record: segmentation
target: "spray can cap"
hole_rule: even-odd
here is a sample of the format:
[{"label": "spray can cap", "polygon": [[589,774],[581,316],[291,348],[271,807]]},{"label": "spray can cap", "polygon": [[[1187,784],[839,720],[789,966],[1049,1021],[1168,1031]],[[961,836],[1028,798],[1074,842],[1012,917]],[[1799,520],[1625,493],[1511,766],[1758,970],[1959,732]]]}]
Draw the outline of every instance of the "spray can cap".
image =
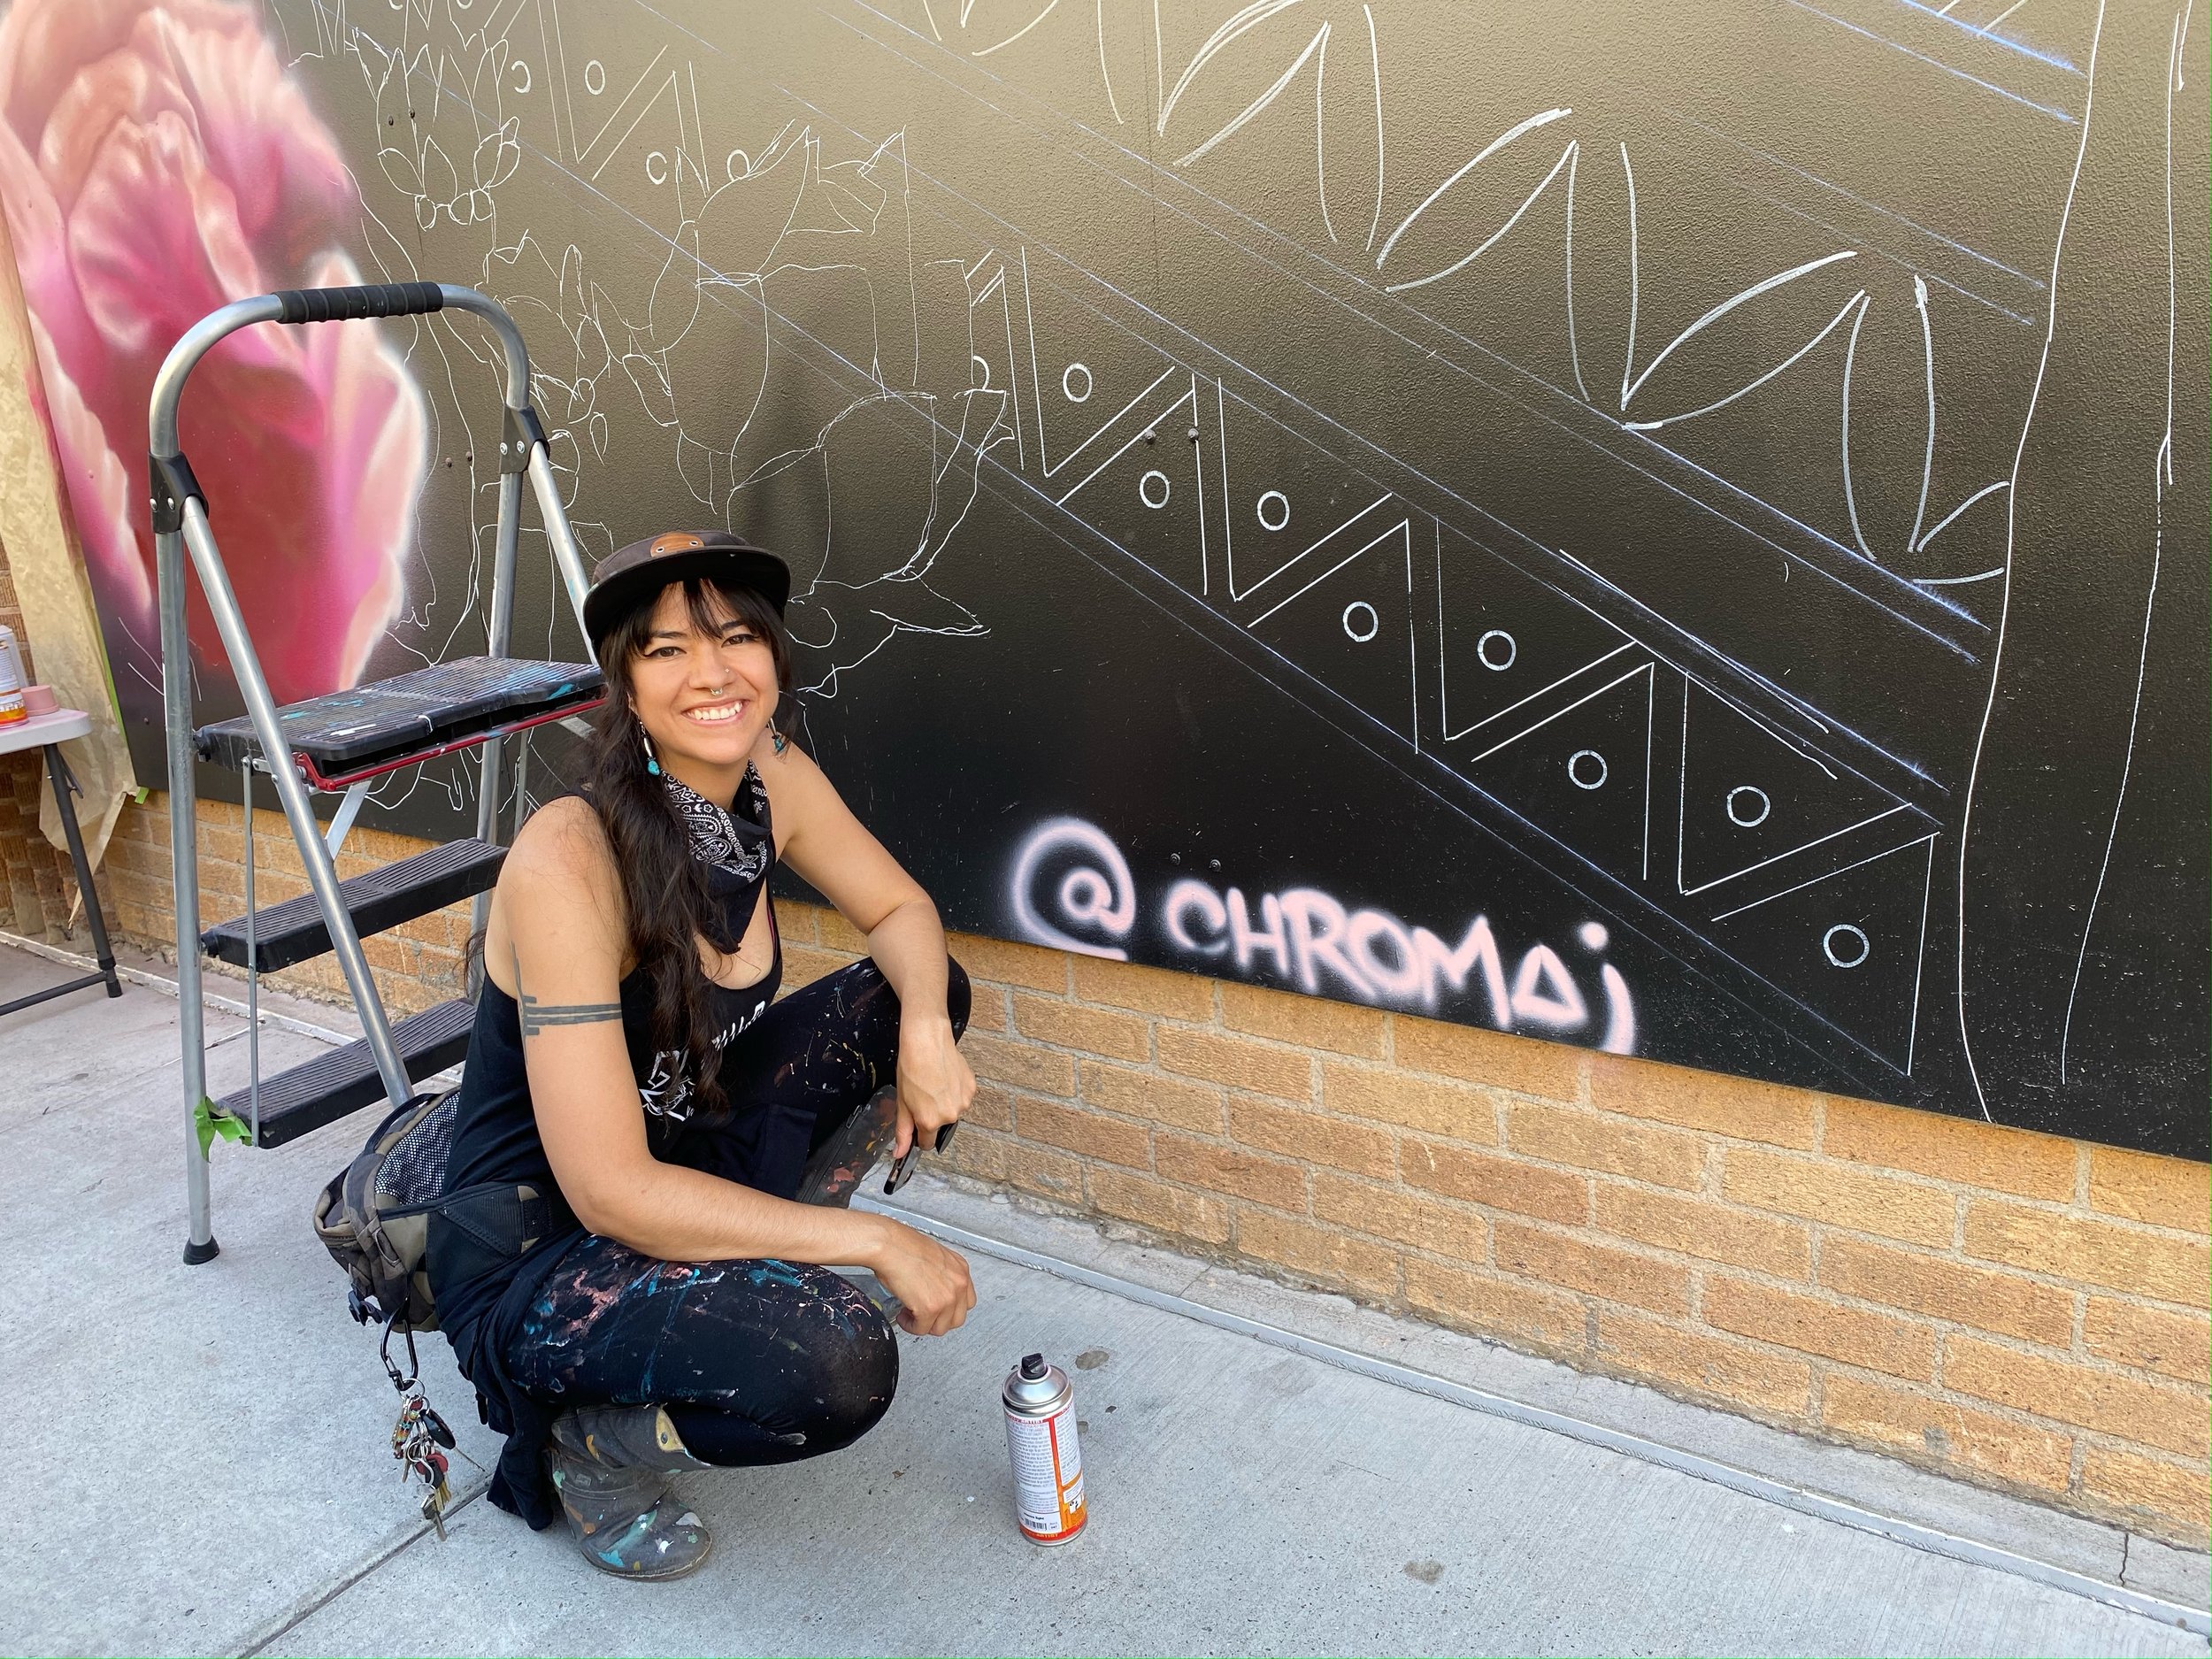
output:
[{"label": "spray can cap", "polygon": [[1042,1354],[1033,1353],[1024,1357],[1020,1363],[1021,1375],[1025,1379],[1033,1381],[1041,1379],[1045,1376],[1047,1365]]},{"label": "spray can cap", "polygon": [[1005,1399],[1012,1405],[1037,1409],[1048,1407],[1063,1396],[1067,1387],[1066,1379],[1039,1354],[1025,1355],[1007,1379],[1004,1389]]}]

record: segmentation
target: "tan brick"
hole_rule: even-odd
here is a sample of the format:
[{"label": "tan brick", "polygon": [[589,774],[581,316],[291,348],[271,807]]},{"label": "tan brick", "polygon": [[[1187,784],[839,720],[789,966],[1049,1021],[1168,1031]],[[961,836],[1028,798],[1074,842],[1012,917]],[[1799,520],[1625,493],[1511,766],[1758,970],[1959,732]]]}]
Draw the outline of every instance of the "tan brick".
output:
[{"label": "tan brick", "polygon": [[1409,1138],[1402,1142],[1400,1151],[1402,1178],[1406,1184],[1451,1197],[1552,1220],[1574,1224],[1586,1223],[1589,1211],[1587,1179],[1501,1156]]},{"label": "tan brick", "polygon": [[2212,1164],[2099,1146],[2091,1149],[2089,1199],[2093,1209],[2139,1221],[2201,1234],[2212,1232]]},{"label": "tan brick", "polygon": [[1015,1028],[1024,1036],[1056,1046],[1141,1063],[1150,1059],[1150,1025],[1136,1015],[1085,1007],[1077,1003],[1017,992],[1013,997]]},{"label": "tan brick", "polygon": [[1974,1267],[1944,1258],[1837,1236],[1823,1241],[1819,1273],[1820,1283],[1839,1294],[2061,1348],[2071,1345],[2073,1297],[2070,1294],[2008,1273]]},{"label": "tan brick", "polygon": [[1689,1271],[1682,1265],[1501,1218],[1494,1225],[1494,1259],[1499,1271],[1664,1313],[1686,1315],[1689,1309]]},{"label": "tan brick", "polygon": [[1578,1098],[1582,1053],[1564,1046],[1398,1014],[1393,1024],[1394,1057],[1400,1067],[1488,1084],[1516,1093],[1570,1102]]},{"label": "tan brick", "polygon": [[1087,1104],[1124,1115],[1206,1134],[1220,1134],[1225,1126],[1222,1093],[1217,1087],[1193,1084],[1163,1075],[1132,1071],[1086,1058],[1079,1064],[1079,1096]]},{"label": "tan brick", "polygon": [[1305,1054],[1268,1047],[1260,1043],[1205,1031],[1171,1026],[1157,1028],[1158,1063],[1164,1069],[1192,1078],[1294,1101],[1310,1101],[1312,1095],[1311,1063]]},{"label": "tan brick", "polygon": [[1479,1265],[1486,1259],[1487,1226],[1480,1214],[1340,1175],[1328,1170],[1312,1171],[1312,1213],[1318,1218],[1397,1243]]},{"label": "tan brick", "polygon": [[2202,1460],[2207,1453],[2207,1416],[2202,1392],[2143,1380],[2077,1362],[2038,1357],[1966,1335],[1952,1334],[1945,1341],[1942,1382],[1948,1388],[2047,1417]]},{"label": "tan brick", "polygon": [[1395,1295],[1398,1288],[1398,1256],[1390,1248],[1261,1210],[1246,1210],[1235,1215],[1235,1248],[1246,1256],[1277,1263],[1317,1279],[1384,1297]]},{"label": "tan brick", "polygon": [[1154,1167],[1162,1177],[1287,1210],[1302,1211],[1306,1207],[1306,1180],[1303,1170],[1294,1163],[1163,1130],[1154,1134]]},{"label": "tan brick", "polygon": [[2070,1480],[2072,1441],[2069,1437],[1937,1397],[1841,1372],[1831,1372],[1823,1384],[1822,1421],[1836,1430],[1883,1442],[1919,1455],[1935,1457],[1977,1468],[2005,1479],[2056,1492],[2065,1491]]},{"label": "tan brick", "polygon": [[2142,1296],[2202,1307],[2212,1298],[2212,1255],[2205,1243],[2161,1235],[2127,1225],[1993,1200],[1977,1200],[1969,1206],[1965,1229],[1966,1254],[2083,1284],[2108,1286]]},{"label": "tan brick", "polygon": [[1583,1305],[1574,1297],[1552,1290],[1531,1287],[1487,1275],[1407,1256],[1402,1262],[1405,1299],[1409,1305],[1448,1325],[1484,1333],[1515,1338],[1548,1349],[1575,1351],[1583,1346],[1586,1322]]},{"label": "tan brick", "polygon": [[1228,1124],[1231,1139],[1256,1148],[1385,1180],[1396,1179],[1397,1168],[1394,1141],[1389,1133],[1364,1125],[1282,1106],[1248,1096],[1235,1096],[1228,1103]]},{"label": "tan brick", "polygon": [[1622,1056],[1594,1054],[1589,1056],[1590,1099],[1599,1109],[1754,1141],[1801,1149],[1811,1149],[1816,1139],[1816,1095],[1802,1090],[1734,1077]]},{"label": "tan brick", "polygon": [[1099,1211],[1164,1233],[1217,1245],[1228,1243],[1231,1234],[1228,1204],[1224,1200],[1188,1191],[1142,1175],[1122,1171],[1094,1168],[1088,1171],[1090,1200]]},{"label": "tan brick", "polygon": [[1695,1137],[1671,1130],[1647,1127],[1574,1108],[1517,1103],[1508,1110],[1507,1141],[1513,1150],[1555,1163],[1568,1164],[1679,1189],[1694,1189],[1701,1182],[1705,1147]]},{"label": "tan brick", "polygon": [[1948,1246],[1955,1233],[1955,1204],[1949,1193],[1852,1167],[1749,1148],[1732,1148],[1726,1152],[1723,1191],[1730,1200],[1757,1208],[1804,1217],[1809,1219],[1924,1245]]},{"label": "tan brick", "polygon": [[1072,1204],[1082,1202],[1084,1165],[1075,1157],[1057,1150],[1049,1150],[1016,1141],[1009,1147],[1006,1180],[1015,1187]]},{"label": "tan brick", "polygon": [[1805,1279],[1810,1271],[1810,1236],[1808,1225],[1732,1209],[1713,1199],[1652,1192],[1606,1179],[1594,1183],[1595,1225],[1603,1231],[1704,1259],[1758,1270],[1780,1277]]},{"label": "tan brick", "polygon": [[780,936],[787,944],[793,942],[816,944],[820,942],[818,919],[820,908],[809,902],[778,902],[777,919]]},{"label": "tan brick", "polygon": [[844,966],[849,959],[842,955],[804,945],[795,945],[786,942],[782,952],[784,967],[783,987],[787,992],[811,983]]},{"label": "tan brick", "polygon": [[1214,1010],[1214,982],[1202,977],[1078,955],[1071,956],[1075,995],[1080,1000],[1179,1020],[1202,1023],[1212,1020]]},{"label": "tan brick", "polygon": [[1916,1381],[1933,1379],[1937,1334],[1927,1325],[1717,1273],[1705,1283],[1701,1307],[1704,1322],[1722,1330]]},{"label": "tan brick", "polygon": [[1306,1047],[1379,1060],[1386,1056],[1388,1047],[1386,1018],[1379,1010],[1257,987],[1225,981],[1219,985],[1221,1023],[1229,1029]]},{"label": "tan brick", "polygon": [[950,937],[950,952],[973,979],[1018,986],[1064,995],[1070,983],[1067,955],[1032,946],[962,933]]},{"label": "tan brick", "polygon": [[817,907],[815,911],[817,936],[820,942],[831,948],[849,951],[857,956],[868,955],[870,949],[867,936],[849,923],[836,910],[825,907]]},{"label": "tan brick", "polygon": [[2082,1491],[2123,1508],[2162,1519],[2181,1540],[2201,1549],[2208,1524],[2208,1476],[2204,1468],[2151,1459],[2115,1449],[2093,1447],[2085,1450],[2081,1485]]},{"label": "tan brick", "polygon": [[1461,1141],[1493,1146],[1497,1141],[1495,1108],[1489,1094],[1471,1087],[1410,1076],[1394,1071],[1363,1068],[1325,1060],[1323,1064],[1322,1102],[1333,1111],[1417,1129]]},{"label": "tan brick", "polygon": [[2074,1193],[2078,1147],[2072,1141],[1937,1113],[1832,1097],[1827,1102],[1822,1150],[1827,1156],[2030,1197],[2067,1201]]},{"label": "tan brick", "polygon": [[972,998],[968,1030],[1003,1034],[1008,1031],[1007,1003],[1010,994],[1002,988],[987,985],[976,986],[972,981]]},{"label": "tan brick", "polygon": [[1016,1129],[1018,1136],[1136,1169],[1150,1168],[1149,1131],[1142,1125],[1091,1111],[1072,1109],[1034,1098],[1021,1098],[1015,1102]]},{"label": "tan brick", "polygon": [[955,1168],[964,1174],[980,1180],[1004,1183],[1010,1179],[1012,1141],[979,1126],[958,1135],[950,1150]]},{"label": "tan brick", "polygon": [[1014,1096],[1003,1087],[987,1082],[979,1082],[974,1096],[961,1118],[962,1124],[1000,1132],[1010,1132],[1013,1126]]},{"label": "tan brick", "polygon": [[977,1077],[1009,1083],[1036,1093],[1068,1097],[1074,1093],[1075,1061],[1064,1053],[971,1031],[959,1046]]},{"label": "tan brick", "polygon": [[1597,1351],[1620,1370],[1647,1379],[1668,1381],[1694,1393],[1788,1417],[1803,1417],[1809,1403],[1811,1369],[1809,1362],[1777,1355],[1746,1344],[1666,1325],[1645,1316],[1607,1309],[1597,1313]]},{"label": "tan brick", "polygon": [[2204,1316],[2178,1313],[2093,1296],[2088,1300],[2084,1322],[2085,1344],[2091,1354],[2112,1362],[2200,1383],[2208,1380],[2208,1323]]}]

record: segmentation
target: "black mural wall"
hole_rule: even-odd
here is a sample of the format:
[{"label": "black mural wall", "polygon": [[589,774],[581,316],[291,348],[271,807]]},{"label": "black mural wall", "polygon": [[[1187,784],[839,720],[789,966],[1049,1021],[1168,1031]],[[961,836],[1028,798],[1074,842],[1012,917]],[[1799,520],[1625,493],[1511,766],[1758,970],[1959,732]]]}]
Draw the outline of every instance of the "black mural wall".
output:
[{"label": "black mural wall", "polygon": [[[266,27],[354,174],[364,273],[474,282],[515,310],[588,551],[668,527],[726,524],[784,552],[796,571],[804,741],[959,927],[2198,1158],[2207,1152],[2206,28],[2167,0],[1705,0],[1592,5],[1235,0],[407,0],[336,6],[275,0]],[[405,609],[370,672],[480,647],[497,439],[491,357],[462,319],[390,329],[428,397],[431,457]],[[462,778],[391,786],[393,822],[445,833],[472,814]],[[576,656],[532,535],[520,638]]]}]

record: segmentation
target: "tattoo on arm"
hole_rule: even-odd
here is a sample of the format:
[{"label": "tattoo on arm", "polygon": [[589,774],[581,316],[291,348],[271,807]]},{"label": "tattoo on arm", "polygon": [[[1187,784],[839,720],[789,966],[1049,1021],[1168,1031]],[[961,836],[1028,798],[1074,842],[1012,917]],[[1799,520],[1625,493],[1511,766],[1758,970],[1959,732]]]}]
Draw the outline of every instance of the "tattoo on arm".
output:
[{"label": "tattoo on arm", "polygon": [[620,1002],[557,1005],[543,1004],[523,990],[518,949],[512,952],[521,1036],[526,1039],[549,1027],[619,1021],[621,1015]]},{"label": "tattoo on arm", "polygon": [[535,998],[526,994],[518,998],[521,1035],[526,1039],[550,1026],[620,1021],[621,1012],[619,1002],[563,1005],[541,1005]]}]

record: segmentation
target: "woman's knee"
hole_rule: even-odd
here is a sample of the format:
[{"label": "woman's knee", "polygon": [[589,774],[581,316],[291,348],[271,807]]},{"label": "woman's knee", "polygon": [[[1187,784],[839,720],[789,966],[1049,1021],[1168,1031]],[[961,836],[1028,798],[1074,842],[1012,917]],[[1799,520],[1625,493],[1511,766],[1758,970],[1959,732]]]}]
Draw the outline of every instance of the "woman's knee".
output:
[{"label": "woman's knee", "polygon": [[859,1309],[841,1310],[841,1333],[812,1352],[810,1423],[803,1427],[808,1452],[816,1454],[840,1449],[861,1439],[882,1419],[895,1395],[901,1362],[895,1335],[883,1314],[848,1285],[844,1286]]},{"label": "woman's knee", "polygon": [[972,1010],[972,987],[968,974],[958,961],[948,956],[947,1009],[956,1040],[964,1034]]}]

